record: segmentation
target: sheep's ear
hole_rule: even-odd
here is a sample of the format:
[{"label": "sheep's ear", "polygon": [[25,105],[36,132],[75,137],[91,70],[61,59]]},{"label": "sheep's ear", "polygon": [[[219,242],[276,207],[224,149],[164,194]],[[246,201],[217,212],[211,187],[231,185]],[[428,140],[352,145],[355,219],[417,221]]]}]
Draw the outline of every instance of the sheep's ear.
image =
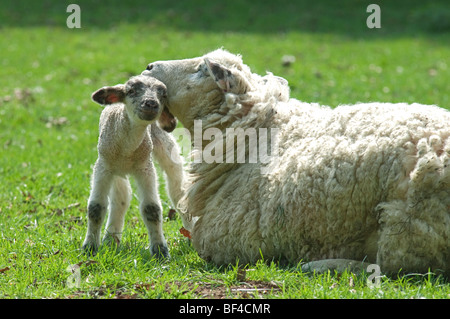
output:
[{"label": "sheep's ear", "polygon": [[114,86],[104,87],[96,91],[92,94],[92,100],[102,105],[106,105],[121,102],[123,102],[125,98],[125,85],[121,84]]},{"label": "sheep's ear", "polygon": [[240,90],[237,87],[237,82],[238,82],[236,78],[230,70],[218,63],[212,61],[207,58],[204,58],[207,68],[209,73],[215,81],[220,89],[225,92],[238,91]]},{"label": "sheep's ear", "polygon": [[158,117],[158,122],[161,128],[168,132],[172,132],[176,127],[177,125],[177,121],[175,117],[171,114],[167,107],[164,107],[164,108],[159,118]]}]

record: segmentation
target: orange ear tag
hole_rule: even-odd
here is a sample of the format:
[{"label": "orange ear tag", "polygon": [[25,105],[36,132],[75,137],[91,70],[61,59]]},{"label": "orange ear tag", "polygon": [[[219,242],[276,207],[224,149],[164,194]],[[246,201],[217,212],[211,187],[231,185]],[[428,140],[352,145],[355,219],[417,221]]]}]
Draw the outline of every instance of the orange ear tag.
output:
[{"label": "orange ear tag", "polygon": [[180,228],[179,232],[180,230],[180,232],[183,236],[188,238],[191,239],[191,235],[189,231],[183,227],[181,228]]}]

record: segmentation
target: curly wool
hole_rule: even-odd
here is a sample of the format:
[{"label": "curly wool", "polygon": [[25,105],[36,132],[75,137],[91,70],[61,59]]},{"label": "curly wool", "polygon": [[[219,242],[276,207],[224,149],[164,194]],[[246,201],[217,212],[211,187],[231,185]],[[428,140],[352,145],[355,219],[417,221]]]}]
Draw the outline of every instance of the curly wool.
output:
[{"label": "curly wool", "polygon": [[281,86],[269,91],[260,78],[253,76],[255,90],[241,95],[228,93],[221,108],[228,108],[227,116],[233,117],[230,127],[265,127],[278,128],[279,151],[277,165],[271,168],[269,174],[261,174],[261,164],[195,164],[191,171],[192,184],[186,197],[188,211],[201,218],[196,223],[193,234],[194,246],[202,257],[217,264],[234,263],[237,258],[241,263],[254,262],[262,256],[266,259],[279,258],[292,262],[339,258],[377,262],[383,271],[427,271],[429,267],[448,271],[450,266],[450,168],[450,113],[438,107],[412,104],[371,103],[339,106],[335,109],[286,98],[286,86]]}]

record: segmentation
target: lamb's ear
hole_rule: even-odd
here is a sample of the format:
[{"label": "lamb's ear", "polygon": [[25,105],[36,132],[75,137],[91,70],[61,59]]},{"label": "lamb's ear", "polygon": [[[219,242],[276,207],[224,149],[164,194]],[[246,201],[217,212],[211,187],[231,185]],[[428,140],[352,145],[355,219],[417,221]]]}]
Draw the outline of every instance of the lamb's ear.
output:
[{"label": "lamb's ear", "polygon": [[93,93],[92,96],[92,100],[102,105],[106,105],[121,102],[123,102],[125,98],[125,85],[121,84],[119,84],[115,86],[110,86],[101,88]]},{"label": "lamb's ear", "polygon": [[164,108],[159,118],[158,117],[159,126],[163,129],[168,132],[172,132],[176,127],[177,125],[177,121],[175,117],[171,114],[167,107],[164,107]]},{"label": "lamb's ear", "polygon": [[215,81],[220,89],[225,92],[239,91],[239,88],[237,88],[238,82],[235,76],[230,70],[218,63],[212,61],[207,58],[204,58],[208,71],[211,76]]}]

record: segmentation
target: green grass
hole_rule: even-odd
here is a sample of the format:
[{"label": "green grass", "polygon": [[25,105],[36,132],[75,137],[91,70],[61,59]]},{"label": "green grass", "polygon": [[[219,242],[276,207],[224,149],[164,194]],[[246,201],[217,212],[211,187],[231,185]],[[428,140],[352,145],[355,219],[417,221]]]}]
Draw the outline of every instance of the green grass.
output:
[{"label": "green grass", "polygon": [[[257,73],[272,72],[289,80],[293,98],[330,105],[370,101],[415,102],[450,107],[450,25],[449,4],[445,1],[436,1],[431,5],[420,1],[396,2],[378,1],[382,10],[382,29],[370,30],[365,25],[367,1],[322,1],[312,4],[308,1],[262,1],[257,4],[247,4],[241,1],[214,2],[210,1],[137,1],[132,4],[117,0],[101,6],[91,1],[80,1],[82,29],[69,29],[65,26],[67,1],[2,1],[0,7],[0,298],[366,298],[450,298],[450,283],[432,274],[382,279],[381,287],[372,290],[366,283],[367,275],[335,274],[312,275],[303,273],[297,265],[284,266],[262,262],[247,266],[245,279],[238,277],[236,265],[217,268],[200,259],[186,240],[179,234],[180,220],[167,220],[169,206],[162,178],[160,183],[166,221],[164,226],[172,257],[170,261],[158,262],[150,258],[146,230],[139,216],[137,199],[133,199],[127,218],[122,245],[118,250],[104,248],[94,257],[84,256],[80,250],[86,227],[85,208],[89,192],[89,180],[96,153],[100,107],[90,101],[90,94],[99,87],[123,82],[131,75],[140,73],[150,61],[195,57],[222,46],[230,51],[243,54],[244,60]],[[71,274],[66,268],[77,263],[80,269],[80,283],[74,287],[67,283]],[[297,60],[288,67],[282,65],[282,55],[293,55]]]}]

